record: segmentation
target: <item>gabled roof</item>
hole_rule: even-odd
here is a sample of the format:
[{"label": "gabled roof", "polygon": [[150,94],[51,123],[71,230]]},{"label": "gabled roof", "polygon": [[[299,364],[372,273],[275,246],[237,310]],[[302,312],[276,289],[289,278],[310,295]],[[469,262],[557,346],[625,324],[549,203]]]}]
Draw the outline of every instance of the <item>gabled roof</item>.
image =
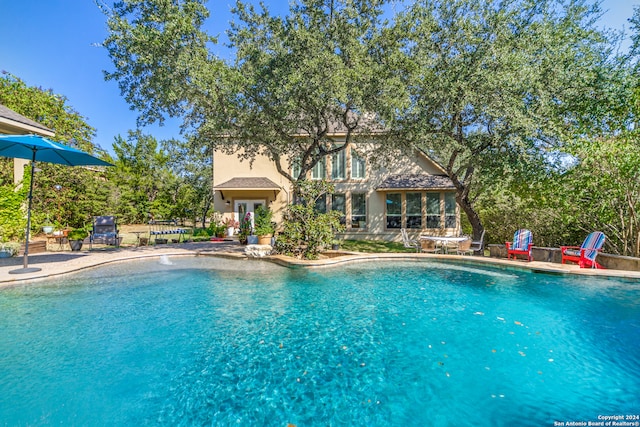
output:
[{"label": "gabled roof", "polygon": [[449,177],[441,175],[415,174],[402,174],[400,175],[393,175],[386,178],[376,189],[377,191],[400,190],[455,190],[453,183]]},{"label": "gabled roof", "polygon": [[221,184],[214,186],[215,189],[228,190],[280,190],[281,187],[266,177],[235,177]]},{"label": "gabled roof", "polygon": [[19,114],[5,106],[0,104],[0,133],[17,134],[26,134],[33,133],[45,136],[54,136],[54,131],[37,122]]}]

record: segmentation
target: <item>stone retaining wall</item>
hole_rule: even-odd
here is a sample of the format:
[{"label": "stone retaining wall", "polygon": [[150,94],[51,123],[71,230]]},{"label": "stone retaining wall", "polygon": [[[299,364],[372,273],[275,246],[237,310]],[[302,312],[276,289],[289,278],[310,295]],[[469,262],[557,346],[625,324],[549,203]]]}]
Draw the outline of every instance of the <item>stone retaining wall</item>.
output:
[{"label": "stone retaining wall", "polygon": [[[600,253],[597,258],[598,263],[608,269],[612,269],[630,271],[640,271],[640,258],[631,257]],[[561,263],[561,255],[560,248],[555,248],[535,247],[532,248],[532,257],[534,261],[557,263]],[[498,258],[507,258],[507,253],[505,245],[495,244],[487,245],[491,257]]]}]

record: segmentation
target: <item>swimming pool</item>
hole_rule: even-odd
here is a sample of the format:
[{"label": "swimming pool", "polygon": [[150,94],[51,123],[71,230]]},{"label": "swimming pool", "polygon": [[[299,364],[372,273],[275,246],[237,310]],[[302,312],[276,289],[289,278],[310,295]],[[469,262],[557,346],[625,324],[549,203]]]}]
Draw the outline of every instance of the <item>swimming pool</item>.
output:
[{"label": "swimming pool", "polygon": [[599,416],[640,414],[640,286],[636,283],[598,279],[562,277],[511,270],[427,262],[361,263],[320,270],[290,269],[259,261],[188,257],[117,264],[46,283],[21,286],[0,290],[0,425],[300,425],[443,426],[554,425],[554,421],[597,421]]}]

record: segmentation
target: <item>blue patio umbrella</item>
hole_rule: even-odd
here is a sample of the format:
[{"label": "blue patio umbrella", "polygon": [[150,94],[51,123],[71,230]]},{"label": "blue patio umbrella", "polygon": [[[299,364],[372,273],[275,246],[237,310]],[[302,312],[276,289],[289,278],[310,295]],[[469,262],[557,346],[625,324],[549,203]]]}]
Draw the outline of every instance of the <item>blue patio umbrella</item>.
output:
[{"label": "blue patio umbrella", "polygon": [[23,262],[23,268],[9,271],[14,274],[35,272],[41,269],[28,266],[28,252],[33,188],[34,178],[35,162],[43,162],[67,165],[70,166],[112,166],[111,164],[95,157],[85,152],[38,135],[0,135],[0,157],[19,158],[31,160],[31,180],[28,198],[27,223],[25,248]]}]

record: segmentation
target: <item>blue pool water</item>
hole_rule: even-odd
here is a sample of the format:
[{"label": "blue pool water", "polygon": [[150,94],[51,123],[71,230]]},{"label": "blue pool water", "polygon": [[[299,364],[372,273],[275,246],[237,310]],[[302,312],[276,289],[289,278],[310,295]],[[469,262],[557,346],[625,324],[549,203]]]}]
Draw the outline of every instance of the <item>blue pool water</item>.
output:
[{"label": "blue pool water", "polygon": [[597,421],[599,416],[640,414],[640,284],[600,279],[570,278],[510,270],[478,268],[432,262],[366,263],[312,271],[285,268],[265,263],[197,257],[133,262],[92,270],[70,278],[0,290],[0,425],[183,426],[203,425],[282,426],[447,426],[554,425],[554,421]]}]

